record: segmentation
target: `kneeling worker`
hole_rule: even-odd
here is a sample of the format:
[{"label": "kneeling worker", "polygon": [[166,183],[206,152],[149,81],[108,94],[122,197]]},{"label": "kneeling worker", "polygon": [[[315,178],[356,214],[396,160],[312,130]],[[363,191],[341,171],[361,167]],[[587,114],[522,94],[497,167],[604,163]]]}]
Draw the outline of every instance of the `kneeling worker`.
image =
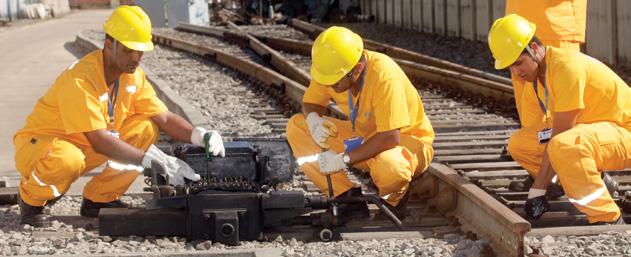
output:
[{"label": "kneeling worker", "polygon": [[104,170],[92,178],[84,189],[80,215],[95,217],[101,208],[126,207],[119,199],[142,171],[143,167],[148,168],[154,163],[163,167],[170,182],[175,185],[184,184],[184,178],[195,181],[201,179],[185,162],[166,154],[153,145],[158,138],[160,129],[176,140],[207,147],[215,155],[225,155],[221,136],[215,131],[208,131],[202,128],[195,128],[181,117],[170,112],[159,99],[139,66],[143,52],[152,50],[154,46],[151,41],[151,24],[148,16],[139,7],[121,6],[115,10],[104,26],[106,37],[103,49],[93,51],[65,70],[37,104],[27,119],[25,127],[18,131],[14,137],[16,167],[22,176],[19,188],[19,204],[21,212],[21,222],[35,226],[48,226],[50,217],[43,212],[43,206],[67,192],[71,184],[82,175],[108,161]]},{"label": "kneeling worker", "polygon": [[545,46],[534,36],[536,26],[520,16],[511,14],[495,21],[489,33],[489,46],[495,59],[495,68],[500,69],[509,68],[512,74],[532,83],[535,91],[543,91],[545,97],[538,100],[542,113],[546,113],[549,107],[552,114],[552,126],[537,133],[539,143],[546,144],[543,157],[526,201],[525,210],[528,217],[536,219],[549,209],[545,195],[555,170],[568,199],[578,210],[586,214],[590,223],[624,224],[620,211],[608,192],[606,184],[601,177],[602,172],[625,169],[631,167],[631,90],[623,80],[603,63],[577,51]]},{"label": "kneeling worker", "polygon": [[[318,161],[303,163],[301,168],[320,190],[328,193],[327,175],[331,175],[334,198],[361,194],[361,189],[350,181],[343,170],[352,167],[368,171],[382,198],[392,206],[405,207],[406,195],[410,181],[420,176],[428,167],[433,157],[432,145],[434,134],[432,127],[424,111],[420,95],[405,74],[393,60],[384,54],[365,50],[360,36],[343,27],[331,27],[320,34],[313,44],[311,72],[312,80],[303,98],[303,113],[294,115],[287,124],[287,139],[297,159],[318,154]],[[345,121],[326,116],[327,106],[332,99],[351,120]],[[322,153],[323,149],[329,149]]]}]

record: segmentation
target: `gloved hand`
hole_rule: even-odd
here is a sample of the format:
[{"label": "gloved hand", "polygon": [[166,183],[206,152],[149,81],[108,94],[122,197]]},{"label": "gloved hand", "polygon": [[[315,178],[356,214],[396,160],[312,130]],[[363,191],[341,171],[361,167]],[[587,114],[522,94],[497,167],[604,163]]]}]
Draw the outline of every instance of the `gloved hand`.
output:
[{"label": "gloved hand", "polygon": [[194,181],[199,181],[201,178],[199,174],[196,174],[194,170],[185,162],[175,157],[167,155],[154,145],[151,145],[145,154],[142,160],[142,166],[146,168],[151,168],[152,162],[154,161],[160,165],[165,172],[168,179],[169,183],[175,186],[184,184],[184,178]]},{"label": "gloved hand", "polygon": [[531,188],[528,195],[528,198],[525,204],[524,210],[528,219],[538,219],[546,212],[550,209],[549,204],[545,196],[547,190],[541,189]]},{"label": "gloved hand", "polygon": [[332,173],[335,173],[342,170],[347,168],[347,166],[343,160],[343,154],[339,154],[332,150],[329,150],[318,155],[318,162],[320,169],[320,173],[324,175],[328,175]]},{"label": "gloved hand", "polygon": [[331,147],[325,142],[329,137],[333,137],[337,136],[338,130],[334,123],[321,117],[318,113],[312,112],[308,114],[306,119],[309,130],[313,140],[321,147],[327,149]]},{"label": "gloved hand", "polygon": [[218,155],[225,158],[225,150],[224,145],[222,139],[220,135],[217,131],[213,130],[207,130],[200,127],[196,127],[193,131],[191,138],[191,143],[198,146],[206,147],[206,140],[208,140],[208,144],[209,150],[214,156]]}]

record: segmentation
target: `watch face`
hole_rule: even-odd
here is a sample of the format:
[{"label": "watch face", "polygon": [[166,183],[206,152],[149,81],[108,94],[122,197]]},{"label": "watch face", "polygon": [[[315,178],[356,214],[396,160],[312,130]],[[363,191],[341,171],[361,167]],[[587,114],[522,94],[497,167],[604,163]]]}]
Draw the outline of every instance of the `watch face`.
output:
[{"label": "watch face", "polygon": [[346,163],[350,162],[350,156],[346,155],[343,156],[343,161]]}]

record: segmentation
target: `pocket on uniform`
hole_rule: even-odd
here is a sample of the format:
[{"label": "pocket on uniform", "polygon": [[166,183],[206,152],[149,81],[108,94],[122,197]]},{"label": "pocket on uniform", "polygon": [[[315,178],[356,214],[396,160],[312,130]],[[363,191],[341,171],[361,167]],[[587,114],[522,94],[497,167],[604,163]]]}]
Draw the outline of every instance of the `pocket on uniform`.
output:
[{"label": "pocket on uniform", "polygon": [[26,177],[30,177],[30,174],[39,160],[47,153],[49,149],[51,144],[55,137],[46,136],[26,135],[20,135],[15,138],[14,142],[16,150],[15,157],[15,163],[16,167],[21,174]]}]

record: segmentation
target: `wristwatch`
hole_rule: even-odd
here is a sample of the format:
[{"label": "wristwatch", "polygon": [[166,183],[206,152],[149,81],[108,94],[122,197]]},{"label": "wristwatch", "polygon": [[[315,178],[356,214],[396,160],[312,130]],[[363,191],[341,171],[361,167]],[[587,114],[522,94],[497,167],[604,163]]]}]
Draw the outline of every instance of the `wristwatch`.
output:
[{"label": "wristwatch", "polygon": [[350,167],[350,156],[348,154],[344,154],[342,158],[343,162],[348,166],[346,167]]}]

